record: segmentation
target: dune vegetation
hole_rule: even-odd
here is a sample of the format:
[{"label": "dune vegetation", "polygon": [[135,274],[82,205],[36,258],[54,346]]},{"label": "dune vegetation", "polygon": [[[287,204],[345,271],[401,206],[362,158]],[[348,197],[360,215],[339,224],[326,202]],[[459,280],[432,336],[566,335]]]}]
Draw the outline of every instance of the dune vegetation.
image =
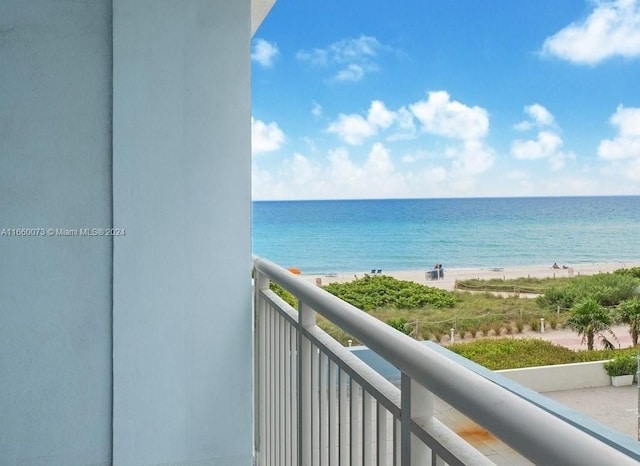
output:
[{"label": "dune vegetation", "polygon": [[[517,342],[507,336],[540,330],[540,319],[544,317],[546,329],[571,328],[583,336],[591,350],[601,345],[605,348],[615,348],[616,342],[607,332],[611,325],[622,323],[629,325],[631,335],[636,341],[640,332],[640,267],[587,276],[557,279],[522,278],[515,280],[473,280],[461,284],[474,292],[459,290],[451,292],[386,276],[368,276],[349,282],[324,286],[325,290],[339,297],[402,332],[420,340],[428,339],[448,345],[452,328],[456,344],[450,348],[474,360],[482,348],[498,345],[490,351],[503,356],[513,350],[521,356],[526,352],[541,363],[548,364],[555,359],[567,362],[560,352],[568,354],[562,349],[552,349],[553,358],[542,357],[544,347],[536,350],[520,347],[539,343]],[[359,344],[357,340],[322,317],[318,317],[318,325],[343,344]],[[514,294],[504,296],[498,293],[515,289],[535,289],[539,295],[536,299],[524,298]],[[275,285],[276,291],[295,308],[295,298]],[[476,343],[464,350],[466,343],[492,336],[488,343]],[[491,368],[500,368],[500,364],[477,361]],[[593,351],[593,358],[605,357],[609,354]],[[570,358],[588,358],[574,355],[582,352],[566,350],[573,354]],[[511,367],[520,367],[514,361],[504,363]],[[532,360],[520,364],[532,364]]]}]

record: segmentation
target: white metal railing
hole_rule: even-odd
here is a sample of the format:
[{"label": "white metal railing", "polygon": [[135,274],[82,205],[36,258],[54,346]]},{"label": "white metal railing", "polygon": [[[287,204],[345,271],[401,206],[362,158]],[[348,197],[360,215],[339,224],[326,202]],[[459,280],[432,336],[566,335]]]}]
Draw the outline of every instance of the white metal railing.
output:
[{"label": "white metal railing", "polygon": [[[481,465],[494,463],[433,416],[434,395],[473,420],[534,463],[560,465],[613,464],[638,464],[640,450],[618,445],[615,440],[606,441],[546,410],[438,351],[427,347],[332,295],[266,260],[254,258],[255,303],[255,441],[257,461],[260,466],[319,465]],[[328,319],[399,369],[401,373],[400,389],[393,385],[315,325],[317,313]],[[269,289],[269,281],[275,282],[298,298],[299,308],[295,310]]]}]

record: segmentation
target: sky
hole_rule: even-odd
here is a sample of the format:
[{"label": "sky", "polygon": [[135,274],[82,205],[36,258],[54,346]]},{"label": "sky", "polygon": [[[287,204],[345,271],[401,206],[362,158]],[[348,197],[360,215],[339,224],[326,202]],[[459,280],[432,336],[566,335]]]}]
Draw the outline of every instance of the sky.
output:
[{"label": "sky", "polygon": [[254,200],[349,199],[617,195],[640,195],[640,0],[496,0],[483,2],[475,0],[278,0],[252,40],[252,188]]}]

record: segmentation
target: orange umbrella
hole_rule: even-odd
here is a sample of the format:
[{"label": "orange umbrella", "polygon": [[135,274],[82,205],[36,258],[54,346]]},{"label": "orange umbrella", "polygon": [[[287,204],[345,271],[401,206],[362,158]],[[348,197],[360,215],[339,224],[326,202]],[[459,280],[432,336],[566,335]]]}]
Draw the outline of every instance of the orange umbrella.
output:
[{"label": "orange umbrella", "polygon": [[299,268],[295,267],[289,267],[287,270],[294,274],[299,275],[301,274],[301,272]]}]

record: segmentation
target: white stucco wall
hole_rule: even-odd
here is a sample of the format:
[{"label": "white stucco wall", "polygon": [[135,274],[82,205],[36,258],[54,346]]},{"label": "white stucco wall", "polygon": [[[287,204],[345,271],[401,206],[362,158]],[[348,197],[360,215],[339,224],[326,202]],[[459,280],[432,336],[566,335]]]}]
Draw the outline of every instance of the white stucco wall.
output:
[{"label": "white stucco wall", "polygon": [[[104,237],[21,237],[0,235],[0,446],[0,465],[64,465],[109,464],[111,456],[111,321],[112,239]],[[69,0],[1,0],[0,5],[0,229],[27,228],[74,228],[111,226],[111,1],[101,0],[80,2]]]},{"label": "white stucco wall", "polygon": [[252,465],[251,317],[250,160],[250,1],[202,0],[115,0],[114,5],[114,225],[126,229],[126,237],[114,245],[114,460],[121,465],[186,464]]},{"label": "white stucco wall", "polygon": [[535,367],[495,371],[502,375],[522,385],[538,392],[545,392],[586,388],[607,386],[611,384],[609,377],[604,369],[604,365],[605,361],[595,361],[589,362]]},{"label": "white stucco wall", "polygon": [[0,5],[0,228],[125,228],[125,237],[0,237],[0,464],[34,465],[252,465],[250,166],[250,0],[1,0]]}]

